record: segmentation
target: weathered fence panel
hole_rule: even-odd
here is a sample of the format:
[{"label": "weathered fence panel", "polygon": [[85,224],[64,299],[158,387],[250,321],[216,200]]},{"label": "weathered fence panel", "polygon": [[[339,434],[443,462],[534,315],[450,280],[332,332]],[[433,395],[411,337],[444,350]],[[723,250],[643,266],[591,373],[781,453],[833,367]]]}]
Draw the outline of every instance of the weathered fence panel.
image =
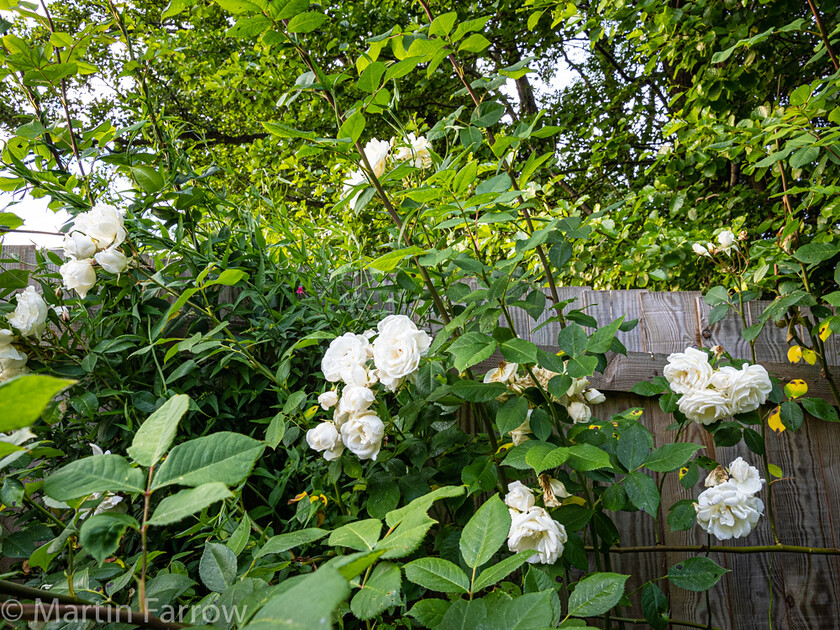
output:
[{"label": "weathered fence panel", "polygon": [[[653,432],[656,447],[673,441],[674,435],[665,429],[674,419],[662,412],[655,399],[640,397],[628,392],[635,383],[661,375],[668,355],[692,347],[721,345],[736,358],[750,359],[749,345],[741,339],[741,319],[731,314],[715,324],[708,325],[709,309],[699,292],[593,291],[586,287],[560,288],[561,299],[576,298],[576,308],[585,307],[601,326],[623,315],[640,323],[634,330],[618,334],[628,351],[627,355],[609,355],[606,372],[591,379],[593,385],[608,395],[607,402],[592,409],[601,420],[634,407],[643,408],[642,422]],[[671,587],[666,579],[656,582],[670,598],[672,618],[733,630],[756,630],[768,628],[771,617],[774,629],[840,628],[840,556],[761,552],[744,554],[713,552],[709,556],[730,571],[707,596]],[[782,468],[785,477],[771,484],[778,536],[784,544],[835,548],[840,546],[840,426],[807,416],[799,432],[768,435],[768,460]],[[660,517],[653,527],[653,517],[644,513],[620,513],[616,519],[623,549],[611,554],[611,570],[633,575],[627,589],[629,593],[648,580],[664,576],[673,565],[697,553],[677,552],[673,547],[709,544],[708,538],[698,526],[684,532],[671,533],[666,521],[669,507],[681,499],[695,499],[702,490],[702,480],[696,487],[686,491],[672,472],[664,481]],[[767,325],[756,341],[757,360],[772,374],[782,379],[803,378],[809,385],[809,394],[834,402],[817,366],[788,364],[786,331]],[[517,334],[554,353],[559,327],[553,323],[534,331],[548,316],[535,321],[522,309],[512,309]],[[716,447],[710,435],[699,426],[690,426],[684,439],[705,445],[702,453],[725,464],[740,456],[758,465],[758,458],[743,445],[725,448]],[[745,539],[711,544],[732,547],[771,545],[773,539],[766,510],[756,529]],[[19,257],[25,266],[34,264],[34,251],[27,247],[4,247],[2,258]],[[755,322],[767,303],[749,302],[746,314],[748,324]],[[829,365],[840,366],[837,342],[831,338]],[[474,371],[495,367],[501,357],[496,355]],[[657,532],[661,550],[637,552],[631,549],[657,545]],[[641,618],[639,608],[627,610],[628,617]],[[759,495],[767,503],[766,489]]]}]

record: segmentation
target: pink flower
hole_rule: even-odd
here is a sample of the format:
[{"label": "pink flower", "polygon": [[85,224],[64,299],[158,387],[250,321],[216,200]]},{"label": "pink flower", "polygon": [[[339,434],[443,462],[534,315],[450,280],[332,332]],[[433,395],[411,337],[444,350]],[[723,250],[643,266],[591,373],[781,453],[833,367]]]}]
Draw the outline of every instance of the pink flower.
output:
[{"label": "pink flower", "polygon": [[299,286],[296,291],[296,293],[298,296],[302,296],[304,293],[305,292],[303,287],[301,286]]}]

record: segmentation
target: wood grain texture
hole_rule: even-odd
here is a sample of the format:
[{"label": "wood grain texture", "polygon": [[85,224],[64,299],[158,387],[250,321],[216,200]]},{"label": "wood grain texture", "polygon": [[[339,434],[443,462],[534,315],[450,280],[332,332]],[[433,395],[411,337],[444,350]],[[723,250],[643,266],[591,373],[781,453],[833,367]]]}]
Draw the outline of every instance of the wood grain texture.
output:
[{"label": "wood grain texture", "polygon": [[698,292],[645,292],[640,295],[642,317],[641,321],[643,330],[645,352],[666,354],[682,351],[687,347],[703,347],[704,341],[701,335],[696,303],[696,298],[702,294]]}]

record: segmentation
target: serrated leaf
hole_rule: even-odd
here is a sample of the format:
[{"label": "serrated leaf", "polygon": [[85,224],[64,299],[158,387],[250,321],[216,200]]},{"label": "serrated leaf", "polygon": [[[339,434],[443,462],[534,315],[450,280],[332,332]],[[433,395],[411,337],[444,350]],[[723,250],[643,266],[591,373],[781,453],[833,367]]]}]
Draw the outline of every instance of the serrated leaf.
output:
[{"label": "serrated leaf", "polygon": [[508,509],[498,495],[494,495],[480,507],[463,529],[460,540],[460,549],[462,557],[469,567],[475,568],[484,564],[495,554],[507,538],[510,528],[511,518]]},{"label": "serrated leaf", "polygon": [[654,480],[647,475],[639,471],[635,471],[628,474],[624,482],[625,490],[631,503],[641,510],[645,511],[655,519],[660,501],[660,497],[658,489]]},{"label": "serrated leaf", "polygon": [[171,496],[167,497],[158,505],[147,524],[156,526],[165,525],[177,522],[219,501],[234,496],[224,484],[219,482],[210,482],[187,490],[183,490]]},{"label": "serrated leaf", "polygon": [[644,466],[650,470],[657,472],[669,472],[677,469],[683,466],[695,453],[703,447],[697,444],[685,443],[676,443],[672,444],[667,444],[651,452],[644,461]]},{"label": "serrated leaf", "polygon": [[595,573],[585,578],[579,582],[570,596],[567,615],[577,617],[590,617],[600,615],[608,611],[619,602],[624,592],[624,585],[629,576],[612,573]]},{"label": "serrated leaf", "polygon": [[61,468],[46,479],[44,483],[44,491],[47,496],[58,501],[65,501],[80,498],[96,492],[119,492],[140,493],[145,490],[145,479],[142,471],[138,468],[132,468],[124,458],[115,454],[107,454],[93,456],[77,460]]},{"label": "serrated leaf", "polygon": [[120,541],[125,531],[130,527],[139,530],[139,524],[136,519],[127,514],[113,513],[93,514],[82,523],[79,533],[79,541],[85,550],[89,553],[101,564],[118,549]]},{"label": "serrated leaf", "polygon": [[569,447],[569,457],[566,463],[573,469],[579,471],[590,471],[602,468],[611,468],[608,454],[604,451],[590,444],[580,444]]},{"label": "serrated leaf", "polygon": [[145,467],[149,467],[157,463],[167,451],[173,442],[179,422],[188,409],[190,402],[189,396],[181,394],[169,399],[144,422],[136,432],[131,445],[127,450],[128,455],[137,463]]},{"label": "serrated leaf", "polygon": [[412,582],[433,591],[447,593],[467,593],[469,589],[469,579],[462,569],[453,563],[444,559],[427,557],[410,562],[404,566],[406,578]]},{"label": "serrated leaf", "polygon": [[328,540],[328,544],[332,546],[341,546],[360,551],[372,550],[378,540],[381,533],[382,523],[379,519],[367,519],[349,523],[339,528],[332,532]]},{"label": "serrated leaf", "polygon": [[683,589],[698,592],[706,591],[714,586],[728,570],[720,566],[710,559],[704,556],[690,558],[670,568],[667,577],[673,585]]},{"label": "serrated leaf", "polygon": [[77,382],[44,375],[24,375],[0,384],[0,432],[7,432],[26,427],[37,421],[43,411],[55,395]]},{"label": "serrated leaf", "polygon": [[569,458],[570,452],[569,448],[563,447],[557,447],[552,444],[544,442],[537,442],[532,448],[528,450],[525,456],[525,461],[535,472],[538,475],[544,471],[550,469],[555,468],[561,465]]},{"label": "serrated leaf", "polygon": [[329,531],[318,528],[309,528],[301,530],[278,535],[271,537],[259,551],[256,555],[257,558],[270,554],[278,554],[319,540],[331,533]]},{"label": "serrated leaf", "polygon": [[355,595],[351,601],[350,607],[351,611],[358,619],[365,620],[372,618],[381,613],[388,608],[398,605],[400,600],[401,575],[399,566],[389,562],[382,562],[377,564],[369,578]]},{"label": "serrated leaf", "polygon": [[528,550],[519,553],[513,556],[506,558],[499,562],[491,565],[484,569],[475,581],[473,588],[473,592],[477,592],[489,587],[499,582],[527,562],[528,558],[535,554],[532,550]]},{"label": "serrated leaf", "polygon": [[191,440],[174,447],[153,477],[152,490],[174,484],[197,486],[210,481],[218,481],[230,486],[238,485],[249,474],[254,464],[265,448],[265,444],[242,434],[231,432],[220,432]]},{"label": "serrated leaf", "polygon": [[233,583],[236,576],[237,566],[236,555],[226,546],[222,544],[207,542],[199,564],[199,575],[203,584],[210,590],[219,593],[224,593]]}]

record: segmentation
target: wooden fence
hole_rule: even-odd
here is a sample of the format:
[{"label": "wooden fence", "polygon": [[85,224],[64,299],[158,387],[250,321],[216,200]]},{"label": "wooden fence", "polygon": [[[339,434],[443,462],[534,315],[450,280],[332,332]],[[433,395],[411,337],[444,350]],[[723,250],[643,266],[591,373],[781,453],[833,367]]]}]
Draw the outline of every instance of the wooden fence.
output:
[{"label": "wooden fence", "polygon": [[[653,432],[656,447],[673,441],[674,434],[665,430],[674,419],[660,410],[656,398],[643,398],[628,392],[635,383],[661,375],[668,354],[690,347],[721,345],[735,357],[749,359],[749,345],[740,337],[741,320],[732,314],[715,324],[708,324],[709,310],[699,292],[593,291],[585,287],[560,288],[561,299],[576,298],[575,308],[584,307],[602,326],[622,315],[640,322],[634,330],[618,334],[628,351],[627,356],[611,355],[604,374],[591,379],[593,385],[608,395],[606,403],[593,407],[595,415],[604,419],[630,408],[641,407],[644,411],[641,421]],[[804,630],[840,628],[840,556],[774,552],[742,553],[711,552],[710,557],[730,571],[710,592],[707,605],[706,595],[671,587],[666,579],[657,582],[669,598],[672,619],[733,630],[755,630],[772,628]],[[784,478],[773,482],[773,504],[778,536],[785,545],[840,548],[840,424],[826,422],[807,416],[799,432],[769,433],[768,446],[769,461],[782,469]],[[646,513],[618,513],[616,520],[624,551],[613,553],[611,570],[633,575],[626,588],[630,593],[647,580],[666,575],[668,568],[698,553],[674,548],[709,544],[706,534],[698,527],[672,534],[665,519],[670,506],[681,499],[695,499],[703,489],[701,480],[692,490],[684,490],[674,473],[664,480],[660,520],[656,521]],[[820,396],[834,403],[817,367],[786,362],[786,331],[769,324],[756,341],[757,360],[774,375],[786,380],[799,377],[809,383],[809,396]],[[684,440],[704,445],[700,452],[726,465],[739,456],[761,468],[760,459],[742,444],[725,448],[716,447],[710,434],[694,424],[686,432]],[[537,325],[523,310],[513,309],[517,334],[548,350],[556,351],[557,326],[549,325],[531,333]],[[771,545],[773,541],[766,514],[746,539],[711,543],[733,548]],[[834,335],[826,343],[831,365],[840,365],[840,346]],[[15,254],[28,262],[33,260],[31,248],[5,247],[3,259]],[[753,323],[768,303],[749,302],[746,321]],[[638,551],[634,548],[654,546],[657,528],[662,549]],[[631,617],[642,617],[638,606],[627,613]],[[491,368],[498,357],[488,360],[482,367]],[[766,488],[758,495],[767,502]]]}]

